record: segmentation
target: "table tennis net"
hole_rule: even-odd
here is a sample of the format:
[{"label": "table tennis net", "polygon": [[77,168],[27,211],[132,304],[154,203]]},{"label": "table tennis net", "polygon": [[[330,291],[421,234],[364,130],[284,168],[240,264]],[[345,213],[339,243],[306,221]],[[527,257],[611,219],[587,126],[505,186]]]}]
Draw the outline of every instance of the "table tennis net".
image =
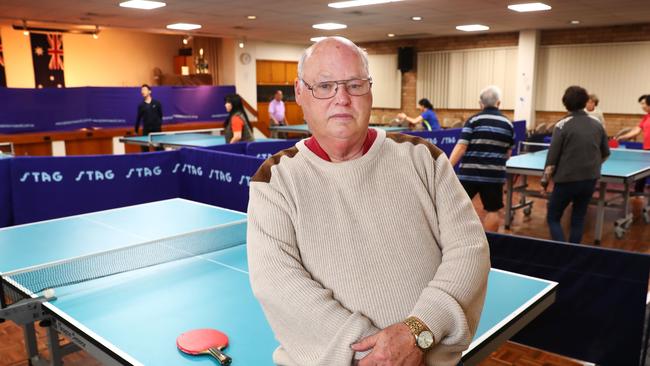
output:
[{"label": "table tennis net", "polygon": [[47,289],[67,286],[140,269],[187,258],[194,257],[244,244],[246,240],[246,220],[217,226],[176,236],[146,242],[106,251],[64,260],[7,273],[3,276],[27,294],[20,295],[13,291],[8,291],[8,296],[11,302],[20,300],[19,296],[38,294]]}]

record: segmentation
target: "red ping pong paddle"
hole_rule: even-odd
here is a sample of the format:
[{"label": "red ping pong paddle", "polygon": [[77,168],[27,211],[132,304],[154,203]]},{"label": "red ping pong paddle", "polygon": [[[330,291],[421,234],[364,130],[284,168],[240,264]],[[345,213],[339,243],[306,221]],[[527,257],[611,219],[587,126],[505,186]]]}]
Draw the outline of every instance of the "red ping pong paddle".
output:
[{"label": "red ping pong paddle", "polygon": [[208,354],[216,358],[221,365],[230,365],[233,359],[221,352],[221,351],[228,346],[228,336],[220,331],[213,329],[196,329],[181,334],[177,339],[177,345],[178,349],[187,354],[194,355]]},{"label": "red ping pong paddle", "polygon": [[608,142],[609,147],[612,148],[618,148],[619,146],[619,142],[615,139],[610,139]]}]

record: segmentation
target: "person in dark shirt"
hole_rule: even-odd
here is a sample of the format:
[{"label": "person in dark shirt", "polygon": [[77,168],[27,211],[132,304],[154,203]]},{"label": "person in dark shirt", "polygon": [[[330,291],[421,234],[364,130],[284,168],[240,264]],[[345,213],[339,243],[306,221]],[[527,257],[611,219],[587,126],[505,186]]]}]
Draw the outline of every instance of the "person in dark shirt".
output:
[{"label": "person in dark shirt", "polygon": [[564,211],[569,204],[573,203],[569,242],[580,243],[583,235],[584,227],[584,220],[588,206],[594,192],[597,180],[600,176],[601,166],[610,154],[607,135],[601,123],[595,118],[588,115],[584,110],[589,97],[585,89],[578,86],[572,86],[565,90],[562,102],[570,114],[558,122],[553,132],[551,144],[549,149],[541,182],[545,191],[551,177],[555,184],[548,204],[547,221],[552,239],[558,241],[566,241],[560,221]]},{"label": "person in dark shirt", "polygon": [[479,101],[482,111],[469,118],[462,129],[460,137],[449,158],[450,163],[455,166],[459,161],[458,178],[471,199],[478,193],[487,213],[483,221],[485,231],[497,231],[500,224],[500,212],[503,207],[503,185],[506,179],[505,166],[514,144],[514,129],[511,121],[499,111],[501,100],[501,90],[495,86],[488,86],[480,92]]},{"label": "person in dark shirt", "polygon": [[[138,105],[137,116],[134,129],[136,134],[139,134],[140,125],[142,120],[142,135],[146,136],[153,132],[160,132],[162,129],[162,107],[160,102],[152,98],[152,90],[150,86],[144,83],[141,88],[141,94],[143,98],[143,102]],[[142,151],[145,152],[149,151],[149,146],[142,146]],[[163,150],[160,147],[155,150]]]}]

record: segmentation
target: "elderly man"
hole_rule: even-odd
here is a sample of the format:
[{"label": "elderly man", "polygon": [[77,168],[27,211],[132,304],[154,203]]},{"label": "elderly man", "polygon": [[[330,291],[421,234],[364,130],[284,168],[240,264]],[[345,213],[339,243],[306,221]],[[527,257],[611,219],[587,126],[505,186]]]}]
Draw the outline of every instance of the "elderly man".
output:
[{"label": "elderly man", "polygon": [[269,111],[270,121],[272,125],[286,125],[285,116],[285,105],[283,101],[283,94],[282,90],[276,90],[273,100],[269,103]]},{"label": "elderly man", "polygon": [[499,110],[501,95],[500,89],[495,86],[487,86],[480,94],[480,100],[481,112],[469,118],[462,129],[460,138],[450,157],[450,161],[453,166],[460,161],[458,177],[471,199],[478,193],[487,214],[484,219],[484,228],[489,231],[497,231],[500,223],[499,212],[504,207],[503,200],[503,185],[505,181],[506,162],[510,155],[510,151],[514,143],[514,131],[512,123]]},{"label": "elderly man", "polygon": [[348,39],[331,36],[306,49],[299,63],[295,91],[313,136],[273,156],[262,165],[251,181],[248,233],[248,254],[251,285],[281,346],[273,354],[274,363],[281,365],[419,365],[455,366],[473,337],[483,304],[489,267],[489,256],[486,238],[471,203],[442,152],[422,139],[405,135],[392,135],[368,127],[372,102],[371,83],[366,54]]}]

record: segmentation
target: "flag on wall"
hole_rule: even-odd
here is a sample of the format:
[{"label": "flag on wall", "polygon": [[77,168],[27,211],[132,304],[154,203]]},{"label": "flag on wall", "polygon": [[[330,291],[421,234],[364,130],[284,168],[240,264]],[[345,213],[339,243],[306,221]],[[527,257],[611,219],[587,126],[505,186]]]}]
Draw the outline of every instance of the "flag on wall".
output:
[{"label": "flag on wall", "polygon": [[37,88],[51,87],[65,87],[64,78],[64,54],[61,34],[53,33],[49,33],[43,34],[30,32],[30,36],[35,80],[35,84]]},{"label": "flag on wall", "polygon": [[4,60],[2,43],[2,39],[0,37],[0,87],[6,87],[6,83],[5,68],[5,64]]}]

